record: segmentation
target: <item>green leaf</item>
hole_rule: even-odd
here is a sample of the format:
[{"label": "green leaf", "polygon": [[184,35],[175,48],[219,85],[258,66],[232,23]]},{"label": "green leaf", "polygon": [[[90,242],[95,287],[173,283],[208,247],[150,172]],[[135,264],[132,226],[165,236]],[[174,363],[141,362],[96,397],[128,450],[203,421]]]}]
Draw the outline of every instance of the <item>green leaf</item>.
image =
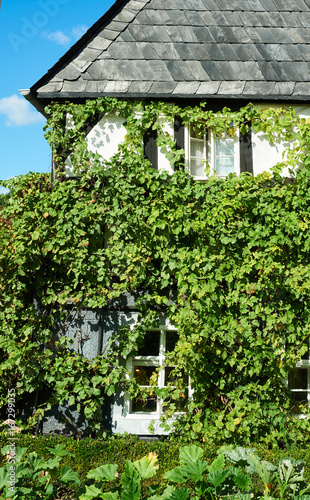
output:
[{"label": "green leaf", "polygon": [[181,464],[196,463],[203,455],[203,450],[195,445],[190,445],[192,446],[185,446],[180,448],[179,455],[179,459]]},{"label": "green leaf", "polygon": [[66,484],[73,483],[77,485],[80,485],[80,482],[78,474],[71,469],[71,467],[67,466],[63,466],[61,470],[60,479],[62,482]]},{"label": "green leaf", "polygon": [[101,490],[94,485],[90,485],[92,486],[86,486],[83,488],[83,492],[85,488],[85,491],[79,495],[79,500],[91,500],[95,498],[101,498],[102,492]]},{"label": "green leaf", "polygon": [[117,476],[117,473],[118,465],[114,464],[106,464],[99,467],[88,472],[87,477],[87,478],[94,479],[98,481],[102,480],[105,481],[114,481]]},{"label": "green leaf", "polygon": [[156,465],[157,459],[157,455],[154,453],[150,452],[149,454],[141,459],[134,462],[133,464],[136,469],[141,477],[143,479],[152,477],[156,472],[158,467],[158,465]]}]

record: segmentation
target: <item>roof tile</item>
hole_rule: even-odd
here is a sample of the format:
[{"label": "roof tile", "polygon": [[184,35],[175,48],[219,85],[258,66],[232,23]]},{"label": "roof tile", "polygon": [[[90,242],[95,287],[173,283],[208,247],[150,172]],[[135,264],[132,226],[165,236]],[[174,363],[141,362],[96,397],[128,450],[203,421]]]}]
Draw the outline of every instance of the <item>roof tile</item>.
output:
[{"label": "roof tile", "polygon": [[233,69],[238,76],[240,80],[244,80],[245,81],[249,80],[252,81],[259,80],[263,80],[264,78],[262,73],[257,62],[253,61],[249,62],[248,61],[244,62],[235,61],[231,61],[230,63]]},{"label": "roof tile", "polygon": [[[215,30],[212,28],[216,28],[213,26],[209,27],[211,28],[201,27],[193,27],[193,32],[199,42],[209,42],[213,43],[215,41],[219,41],[216,32],[219,33],[219,30],[220,30],[221,35],[220,33],[219,38],[221,37],[223,41],[224,38],[222,30],[220,29]],[[213,33],[215,35],[212,35],[212,31]]]},{"label": "roof tile", "polygon": [[134,94],[144,94],[146,95],[149,91],[152,85],[152,83],[148,81],[135,81],[137,82],[132,82],[130,86],[130,92]]},{"label": "roof tile", "polygon": [[87,82],[83,80],[73,81],[75,82],[64,80],[62,90],[64,93],[69,92],[74,92],[72,93],[80,92],[84,92],[86,88]]},{"label": "roof tile", "polygon": [[215,10],[215,11],[219,10],[219,8],[217,4],[214,0],[202,0],[203,3],[207,9],[211,11]]},{"label": "roof tile", "polygon": [[173,94],[182,95],[194,95],[197,91],[199,84],[198,82],[178,82],[174,90],[173,89]]},{"label": "roof tile", "polygon": [[194,42],[194,43],[199,41],[198,40],[193,31],[192,27],[188,26],[183,26],[181,30],[178,26],[167,26],[166,30],[170,38],[173,42],[185,42],[189,43]]},{"label": "roof tile", "polygon": [[218,91],[221,83],[221,81],[211,81],[209,82],[204,82],[200,84],[197,90],[197,94],[202,95],[213,95],[217,94]]},{"label": "roof tile", "polygon": [[153,83],[152,84],[149,91],[150,94],[168,94],[172,93],[176,86],[176,82],[169,81],[167,82],[159,82],[157,81]]},{"label": "roof tile", "polygon": [[246,95],[253,95],[251,96],[260,95],[268,95],[272,94],[273,90],[274,90],[275,84],[274,82],[255,82],[248,81],[245,83],[244,92],[242,92]]},{"label": "roof tile", "polygon": [[309,97],[309,83],[296,83],[295,86],[294,90],[293,95],[299,96],[300,95],[304,96]]},{"label": "roof tile", "polygon": [[292,95],[293,92],[295,87],[295,82],[276,82],[273,90],[272,94],[279,95],[288,95],[286,96]]},{"label": "roof tile", "polygon": [[105,92],[108,93],[124,93],[128,92],[129,89],[131,84],[131,81],[109,81],[106,86],[105,88]]},{"label": "roof tile", "polygon": [[205,24],[199,12],[190,11],[186,11],[188,12],[185,12],[187,20],[191,26],[201,26],[205,27]]},{"label": "roof tile", "polygon": [[224,79],[223,75],[221,74],[217,65],[215,61],[209,60],[205,60],[207,61],[202,61],[201,64],[203,68],[206,72],[210,80],[214,80],[223,81]]},{"label": "roof tile", "polygon": [[240,81],[236,81],[234,82],[223,82],[220,84],[219,93],[225,95],[227,94],[232,95],[238,95],[242,94],[243,91],[245,86],[245,82]]},{"label": "roof tile", "polygon": [[154,26],[154,30],[157,35],[162,42],[166,42],[170,43],[172,41],[167,32],[167,27],[165,26],[160,26],[156,25],[158,26]]},{"label": "roof tile", "polygon": [[271,12],[276,11],[278,10],[276,6],[275,5],[272,0],[260,0],[261,2],[261,4],[267,12]]},{"label": "roof tile", "polygon": [[174,46],[179,55],[179,57],[183,60],[192,60],[193,58],[193,54],[191,50],[190,49],[190,44],[182,43],[184,42],[178,42],[180,43],[175,43]]}]

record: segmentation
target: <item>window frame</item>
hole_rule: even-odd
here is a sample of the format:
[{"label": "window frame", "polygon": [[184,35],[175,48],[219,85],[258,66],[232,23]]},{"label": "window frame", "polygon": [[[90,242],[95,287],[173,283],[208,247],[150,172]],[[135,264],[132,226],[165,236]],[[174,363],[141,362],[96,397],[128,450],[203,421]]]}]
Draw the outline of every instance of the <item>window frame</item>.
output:
[{"label": "window frame", "polygon": [[[227,175],[220,175],[216,172],[215,165],[215,145],[216,137],[214,133],[210,128],[208,130],[205,126],[205,132],[202,139],[204,152],[205,162],[205,167],[210,166],[210,175],[216,175],[220,178],[225,178]],[[191,123],[187,123],[184,127],[185,141],[185,160],[186,170],[191,176],[197,180],[204,180],[208,179],[208,175],[205,173],[203,176],[199,175],[192,175],[191,170],[190,161],[192,157],[191,154],[191,138],[190,131]],[[234,156],[233,154],[234,162],[234,174],[239,175],[240,173],[240,143],[239,139],[240,135],[239,128],[233,137],[227,136],[229,139],[233,139],[234,143]]]},{"label": "window frame", "polygon": [[[308,353],[309,359],[302,359],[298,362],[296,364],[294,369],[291,373],[291,375],[294,371],[299,369],[306,370],[307,384],[307,388],[295,388],[297,387],[291,388],[290,385],[290,374],[288,377],[287,384],[290,391],[291,395],[301,393],[306,393],[306,404],[310,413],[310,354],[308,348]],[[292,403],[292,414],[301,418],[306,417],[306,414],[299,411],[294,411],[295,404],[298,405],[299,401],[295,401],[292,397],[291,401]]]},{"label": "window frame", "polygon": [[[177,332],[176,328],[169,326],[161,326],[163,327],[153,328],[147,331],[160,332],[159,343],[159,349],[158,356],[153,355],[147,356],[148,355],[130,357],[127,359],[126,366],[127,369],[130,373],[130,378],[134,378],[134,370],[135,366],[148,366],[163,367],[158,373],[158,377],[157,388],[165,388],[165,364],[166,342],[166,337],[169,332]],[[142,411],[132,411],[132,399],[127,392],[124,397],[126,419],[139,419],[143,420],[147,419],[154,420],[159,420],[161,415],[165,413],[162,406],[164,402],[160,396],[157,396],[156,410],[144,412]],[[193,391],[191,388],[190,379],[190,375],[188,378],[188,399],[191,399]],[[181,411],[176,411],[173,415],[179,415],[185,413]],[[142,387],[149,387],[147,386],[141,386]]]}]

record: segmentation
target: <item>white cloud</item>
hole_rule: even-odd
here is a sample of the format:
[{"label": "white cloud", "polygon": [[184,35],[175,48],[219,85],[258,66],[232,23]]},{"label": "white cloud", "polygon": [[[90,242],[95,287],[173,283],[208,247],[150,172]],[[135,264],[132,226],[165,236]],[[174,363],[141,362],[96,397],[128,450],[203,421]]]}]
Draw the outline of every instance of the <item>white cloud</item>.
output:
[{"label": "white cloud", "polygon": [[43,116],[41,116],[38,112],[34,111],[29,103],[25,99],[15,94],[14,95],[0,99],[0,113],[7,117],[5,124],[8,126],[25,126],[37,123],[44,120]]},{"label": "white cloud", "polygon": [[73,27],[70,33],[68,34],[62,31],[58,30],[54,32],[50,32],[42,31],[41,34],[42,37],[52,42],[56,43],[60,45],[69,45],[73,38],[74,42],[75,41],[82,37],[82,36],[88,29],[89,28],[85,25],[78,25],[74,27]]},{"label": "white cloud", "polygon": [[77,40],[82,37],[82,36],[88,29],[89,28],[85,25],[78,25],[72,28],[72,36],[73,36],[75,40]]},{"label": "white cloud", "polygon": [[70,37],[66,35],[66,34],[59,30],[58,31],[49,33],[47,32],[42,32],[42,36],[50,41],[54,42],[60,45],[68,45],[70,42]]}]

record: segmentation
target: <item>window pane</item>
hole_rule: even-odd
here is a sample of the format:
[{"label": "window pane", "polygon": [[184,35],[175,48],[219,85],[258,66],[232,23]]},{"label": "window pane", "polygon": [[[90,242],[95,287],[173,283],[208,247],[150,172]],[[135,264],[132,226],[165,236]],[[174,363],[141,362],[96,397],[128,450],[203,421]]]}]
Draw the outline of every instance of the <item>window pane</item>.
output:
[{"label": "window pane", "polygon": [[303,391],[299,392],[292,392],[291,395],[291,400],[292,404],[291,407],[291,411],[295,413],[303,413],[308,410],[307,409],[308,403],[307,396],[307,392]]},{"label": "window pane", "polygon": [[204,139],[205,134],[206,136],[205,127],[203,123],[197,123],[194,127],[191,123],[190,128],[190,137],[193,138],[197,138]]},{"label": "window pane", "polygon": [[234,156],[234,140],[231,138],[215,138],[215,156]]},{"label": "window pane", "polygon": [[234,159],[233,157],[231,158],[216,158],[215,161],[215,169],[217,173],[221,176],[226,176],[229,174],[234,172]]},{"label": "window pane", "polygon": [[164,407],[163,409],[167,411],[169,408],[169,404],[173,402],[176,408],[176,411],[184,411],[185,406],[188,400],[188,389],[186,389],[180,394],[179,398],[177,398],[167,397],[164,401]]},{"label": "window pane", "polygon": [[138,356],[157,356],[160,354],[159,353],[160,331],[148,331],[145,336],[143,340],[143,344],[138,347]]},{"label": "window pane", "polygon": [[155,372],[156,368],[155,366],[147,366],[139,365],[135,364],[134,369],[134,377],[138,384],[144,386],[149,386],[150,384],[150,379],[153,373]]},{"label": "window pane", "polygon": [[191,175],[199,177],[205,177],[206,175],[205,173],[206,163],[202,163],[201,160],[199,160],[191,158],[190,163],[190,171]]},{"label": "window pane", "polygon": [[166,334],[166,351],[169,352],[173,351],[178,340],[179,336],[177,332],[175,331],[168,331]]},{"label": "window pane", "polygon": [[190,156],[193,157],[201,159],[201,161],[205,160],[205,154],[206,156],[205,150],[205,146],[204,142],[199,140],[195,140],[191,139],[190,148]]},{"label": "window pane", "polygon": [[185,376],[183,370],[181,375],[177,375],[174,369],[174,367],[165,367],[165,380],[164,385],[166,385],[169,383],[175,385],[176,385],[178,380],[181,378],[186,386],[187,385],[189,384],[188,376]]},{"label": "window pane", "polygon": [[297,368],[290,372],[288,379],[289,388],[292,389],[306,389],[308,388],[307,383],[307,369]]},{"label": "window pane", "polygon": [[157,396],[154,394],[145,399],[141,396],[142,395],[138,396],[132,400],[132,412],[155,412],[157,409]]}]

